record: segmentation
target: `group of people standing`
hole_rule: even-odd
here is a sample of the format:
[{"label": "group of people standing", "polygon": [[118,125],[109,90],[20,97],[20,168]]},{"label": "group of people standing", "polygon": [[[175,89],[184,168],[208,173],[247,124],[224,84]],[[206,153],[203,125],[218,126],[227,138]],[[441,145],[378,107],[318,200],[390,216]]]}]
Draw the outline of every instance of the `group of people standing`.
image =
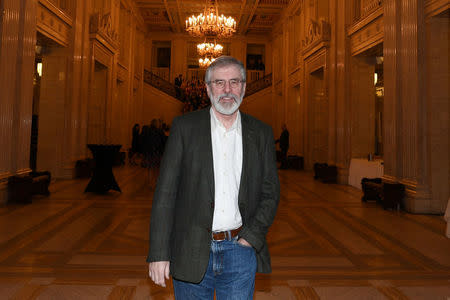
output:
[{"label": "group of people standing", "polygon": [[184,80],[182,74],[175,78],[176,97],[184,102],[183,114],[200,109],[206,108],[210,104],[205,85],[205,81],[198,79],[188,80]]},{"label": "group of people standing", "polygon": [[142,167],[146,167],[150,169],[150,174],[151,182],[156,180],[156,169],[159,165],[168,135],[168,126],[160,120],[153,119],[149,125],[145,125],[141,128],[139,124],[134,124],[132,131],[132,143],[129,156],[129,161],[131,165],[137,165],[139,161]]}]

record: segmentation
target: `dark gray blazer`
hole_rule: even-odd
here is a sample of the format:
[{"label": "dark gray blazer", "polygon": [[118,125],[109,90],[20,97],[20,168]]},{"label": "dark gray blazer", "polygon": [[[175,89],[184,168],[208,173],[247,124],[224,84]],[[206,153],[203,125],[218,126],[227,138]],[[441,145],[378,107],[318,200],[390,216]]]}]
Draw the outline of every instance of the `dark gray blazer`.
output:
[{"label": "dark gray blazer", "polygon": [[[173,277],[180,280],[197,283],[201,281],[208,265],[214,207],[214,178],[210,117],[209,108],[175,118],[170,133],[161,165],[161,169],[153,200],[150,227],[150,238],[147,262],[160,261],[171,261],[170,270]],[[239,235],[250,243],[255,248],[258,266],[256,271],[264,273],[271,272],[270,257],[266,240],[266,234],[275,216],[279,199],[279,182],[276,164],[274,139],[271,127],[248,115],[241,112],[243,153],[243,163],[238,200],[243,226]]]}]

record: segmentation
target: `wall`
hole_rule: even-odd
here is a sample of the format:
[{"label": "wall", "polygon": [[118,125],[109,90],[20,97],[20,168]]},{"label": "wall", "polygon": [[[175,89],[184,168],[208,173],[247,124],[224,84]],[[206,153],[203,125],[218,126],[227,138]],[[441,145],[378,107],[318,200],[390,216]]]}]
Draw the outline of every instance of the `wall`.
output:
[{"label": "wall", "polygon": [[[244,100],[242,109],[272,125],[276,138],[281,133],[281,124],[286,123],[292,136],[290,153],[304,155],[306,168],[311,168],[315,120],[320,120],[321,138],[326,137],[326,154],[321,159],[338,166],[340,183],[345,183],[351,158],[364,155],[371,141],[364,138],[364,131],[372,131],[369,123],[362,126],[358,115],[371,113],[359,100],[369,96],[371,66],[360,66],[354,58],[378,45],[383,45],[385,82],[384,115],[384,181],[404,183],[407,188],[406,209],[416,213],[442,213],[448,199],[450,174],[448,80],[448,0],[352,0],[304,1],[290,1],[269,37],[262,38],[237,36],[229,40],[231,55],[245,61],[247,43],[266,45],[266,73],[273,73],[273,86]],[[32,76],[37,31],[64,49],[48,54],[48,81],[43,81],[42,105],[47,107],[42,116],[40,166],[54,170],[54,177],[69,177],[76,161],[89,155],[86,145],[89,128],[89,105],[93,92],[94,59],[108,61],[107,116],[107,141],[129,145],[131,128],[134,123],[147,123],[153,118],[160,118],[169,123],[181,110],[181,104],[143,83],[143,69],[151,67],[151,41],[168,40],[172,45],[172,69],[171,78],[186,71],[187,52],[184,44],[196,40],[179,34],[150,34],[131,0],[70,1],[70,12],[45,8],[46,1],[17,0],[2,0],[2,7],[6,12],[0,20],[0,88],[2,92],[0,104],[0,147],[8,150],[0,152],[0,191],[4,190],[9,176],[28,173],[32,99]],[[321,69],[320,89],[323,113],[317,118],[310,113],[315,106],[314,89],[319,83],[310,75]],[[101,15],[99,26],[92,31],[90,20],[97,12]],[[99,55],[97,49],[102,49],[106,55]]]},{"label": "wall", "polygon": [[[331,0],[327,1],[291,1],[272,32],[273,96],[277,104],[274,108],[275,135],[279,133],[277,127],[286,122],[294,142],[293,147],[305,156],[305,168],[310,169],[319,145],[326,145],[326,155],[320,155],[321,161],[338,166],[338,182],[347,183],[350,162],[352,157],[364,157],[374,150],[374,110],[373,63],[365,59],[378,53],[381,45],[384,53],[384,155],[384,182],[401,182],[406,188],[406,198],[404,204],[406,210],[417,213],[443,213],[449,194],[449,162],[448,47],[448,26],[449,12],[448,1],[440,0],[421,1],[417,0],[348,0],[343,1]],[[314,72],[323,69],[323,92],[319,87]],[[320,98],[324,105],[315,103]]]},{"label": "wall", "polygon": [[[167,124],[171,124],[174,117],[182,114],[183,103],[147,84],[144,84],[143,91],[143,105],[141,109],[141,118],[142,122],[141,125],[149,125],[152,119],[160,119]],[[131,126],[130,131],[131,133]]]},{"label": "wall", "polygon": [[248,97],[245,97],[240,107],[241,111],[250,115],[272,126],[275,133],[274,113],[272,99],[272,89],[273,88],[269,87],[252,95]]},{"label": "wall", "polygon": [[0,21],[0,110],[0,203],[4,203],[6,199],[6,189],[8,177],[15,175],[26,174],[31,171],[29,167],[33,89],[33,73],[34,67],[36,36],[36,2],[31,0],[5,0],[1,2],[2,15]]}]

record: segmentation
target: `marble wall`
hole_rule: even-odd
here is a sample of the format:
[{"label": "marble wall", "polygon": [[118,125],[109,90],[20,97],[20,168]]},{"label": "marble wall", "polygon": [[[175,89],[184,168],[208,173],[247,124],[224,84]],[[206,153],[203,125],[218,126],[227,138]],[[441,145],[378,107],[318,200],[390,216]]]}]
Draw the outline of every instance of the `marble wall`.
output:
[{"label": "marble wall", "polygon": [[[407,188],[406,210],[420,213],[443,213],[448,199],[450,174],[448,82],[448,0],[383,0],[350,0],[306,1],[291,1],[268,38],[237,36],[224,42],[229,44],[230,54],[245,62],[247,44],[265,44],[266,73],[273,73],[273,86],[246,99],[241,109],[260,118],[273,126],[275,138],[279,136],[282,124],[286,122],[291,138],[290,154],[304,155],[306,168],[311,169],[314,162],[326,162],[338,166],[340,183],[347,183],[350,160],[355,157],[365,157],[374,147],[373,63],[370,58],[376,50],[382,49],[384,58],[384,180],[403,183]],[[39,111],[38,168],[50,170],[55,178],[71,178],[76,160],[91,155],[85,145],[89,142],[121,143],[125,151],[130,145],[133,123],[147,124],[152,118],[160,118],[169,123],[180,111],[180,103],[143,83],[143,69],[152,70],[153,41],[169,41],[172,49],[168,78],[171,82],[179,74],[188,74],[186,45],[197,40],[181,34],[149,33],[132,0],[71,1],[25,0],[3,0],[2,7],[0,56],[0,146],[7,151],[0,151],[0,197],[4,198],[6,182],[10,176],[29,172],[31,119],[33,103],[33,78],[36,43],[48,50],[39,54],[43,64]]]},{"label": "marble wall", "polygon": [[[448,1],[389,0],[385,1],[353,0],[341,1],[293,1],[274,30],[272,36],[274,47],[272,59],[274,67],[274,100],[277,96],[275,123],[287,122],[292,138],[300,142],[291,146],[290,153],[305,156],[305,167],[310,169],[317,160],[338,165],[340,183],[347,183],[350,158],[365,157],[374,151],[375,135],[375,91],[373,79],[375,60],[381,46],[384,58],[384,89],[383,132],[385,181],[402,183],[408,188],[404,205],[408,211],[420,213],[443,213],[448,197],[449,176],[448,65]],[[320,72],[324,82],[323,92],[317,77]],[[298,36],[302,40],[301,44],[294,42]],[[321,149],[326,149],[327,155],[323,156]],[[317,102],[325,100],[323,107]]]},{"label": "marble wall", "polygon": [[31,0],[4,0],[2,4],[2,14],[0,30],[0,88],[2,92],[0,96],[0,147],[3,151],[0,151],[0,202],[4,202],[6,198],[6,180],[13,175],[29,173],[30,144],[32,111],[33,77],[36,37],[36,2]]}]

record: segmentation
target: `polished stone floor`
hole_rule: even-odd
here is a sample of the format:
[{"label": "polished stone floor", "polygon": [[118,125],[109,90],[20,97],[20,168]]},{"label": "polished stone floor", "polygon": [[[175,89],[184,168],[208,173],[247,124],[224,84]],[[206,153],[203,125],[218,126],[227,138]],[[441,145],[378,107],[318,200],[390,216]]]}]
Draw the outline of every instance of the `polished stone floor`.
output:
[{"label": "polished stone floor", "polygon": [[[351,186],[324,184],[313,180],[310,172],[282,170],[280,174],[281,186],[281,199],[278,213],[268,235],[269,245],[272,255],[273,273],[266,275],[257,274],[255,299],[450,299],[450,239],[445,237],[445,224],[442,216],[413,215],[402,212],[384,210],[374,203],[360,203],[361,192]],[[120,167],[113,170],[123,193],[113,192],[105,195],[85,194],[86,179],[52,182],[50,197],[35,197],[31,205],[8,205],[0,207],[0,299],[173,299],[171,287],[165,289],[153,285],[147,277],[147,265],[145,261],[148,244],[148,228],[152,197],[148,174],[145,169],[138,167]]]}]

